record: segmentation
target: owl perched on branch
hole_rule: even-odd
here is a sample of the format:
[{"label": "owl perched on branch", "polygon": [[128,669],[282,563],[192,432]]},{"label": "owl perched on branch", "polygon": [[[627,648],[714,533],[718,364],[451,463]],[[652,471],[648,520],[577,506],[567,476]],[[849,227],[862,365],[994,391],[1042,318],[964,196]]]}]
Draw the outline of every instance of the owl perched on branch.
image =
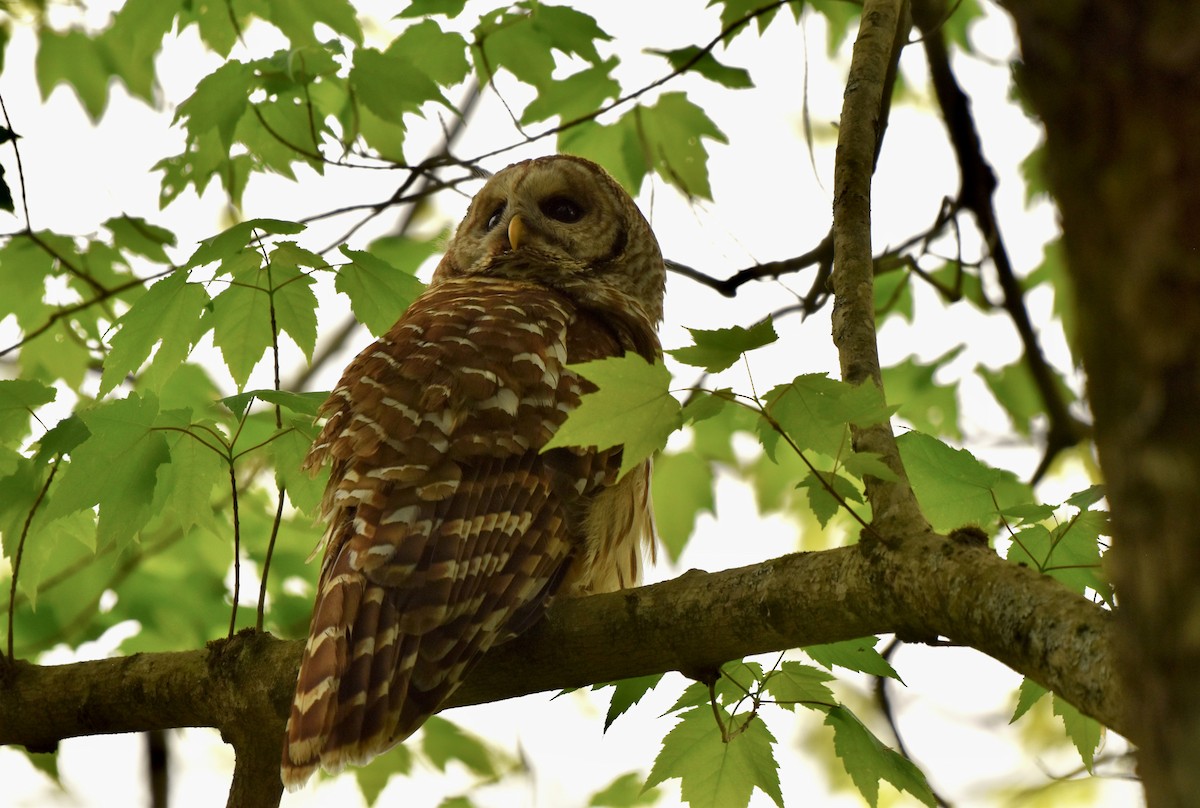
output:
[{"label": "owl perched on branch", "polygon": [[409,736],[440,706],[489,648],[524,631],[539,619],[552,598],[614,590],[637,583],[643,549],[653,547],[649,461],[618,478],[622,448],[542,448],[592,386],[566,365],[634,352],[653,362],[662,352],[654,329],[661,317],[666,272],[654,234],[628,195],[602,168],[582,158],[557,156],[519,162],[495,174],[476,195],[426,290],[388,332],[351,362],[323,409],[329,418],[305,461],[311,470],[328,461],[333,469],[322,508],[329,527],[315,607],[293,701],[282,760],[282,778],[289,787],[300,786],[319,765],[329,771],[365,762]]}]

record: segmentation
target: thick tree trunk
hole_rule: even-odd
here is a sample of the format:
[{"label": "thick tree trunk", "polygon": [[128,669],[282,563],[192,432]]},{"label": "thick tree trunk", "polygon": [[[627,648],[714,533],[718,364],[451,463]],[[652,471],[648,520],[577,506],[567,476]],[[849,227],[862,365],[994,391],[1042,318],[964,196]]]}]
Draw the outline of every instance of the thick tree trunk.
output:
[{"label": "thick tree trunk", "polygon": [[1046,126],[1049,179],[1061,210],[1065,245],[1080,309],[1080,339],[1101,462],[1107,482],[1116,535],[1110,562],[1120,601],[1120,646],[1130,724],[1140,742],[1139,764],[1150,806],[1193,806],[1200,791],[1200,465],[1200,4],[1172,0],[1047,3],[1042,0],[1007,0],[1018,27],[1024,62],[1019,81]]}]

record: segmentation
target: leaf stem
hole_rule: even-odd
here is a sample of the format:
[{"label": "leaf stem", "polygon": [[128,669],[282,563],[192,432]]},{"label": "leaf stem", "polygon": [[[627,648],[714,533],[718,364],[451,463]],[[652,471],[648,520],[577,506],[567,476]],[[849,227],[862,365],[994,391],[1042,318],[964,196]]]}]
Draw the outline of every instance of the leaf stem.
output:
[{"label": "leaf stem", "polygon": [[14,652],[14,618],[16,599],[16,592],[25,544],[31,524],[37,510],[45,497],[59,467],[61,455],[51,468],[47,477],[30,508],[24,521],[13,561],[12,575],[10,585],[10,597],[7,618],[7,656],[9,660],[15,659]]}]

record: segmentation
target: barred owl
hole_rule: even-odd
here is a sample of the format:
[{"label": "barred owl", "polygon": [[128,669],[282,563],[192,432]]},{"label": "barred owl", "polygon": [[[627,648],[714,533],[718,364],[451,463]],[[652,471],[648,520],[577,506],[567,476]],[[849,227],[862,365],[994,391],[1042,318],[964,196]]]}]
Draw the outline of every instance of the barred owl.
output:
[{"label": "barred owl", "polygon": [[665,276],[661,253],[649,226],[625,191],[599,166],[578,157],[557,156],[519,162],[494,175],[476,195],[426,290],[388,332],[351,362],[323,409],[329,418],[305,461],[310,470],[329,460],[333,469],[322,507],[329,531],[310,631],[298,677],[282,760],[282,778],[289,787],[299,787],[318,766],[330,771],[365,762],[413,733],[443,703],[488,648],[522,632],[538,620],[552,598],[614,590],[637,582],[643,550],[654,550],[648,462],[618,479],[621,449],[565,448],[540,451],[591,385],[566,365],[631,352],[653,361],[661,351],[654,327],[661,319]]}]

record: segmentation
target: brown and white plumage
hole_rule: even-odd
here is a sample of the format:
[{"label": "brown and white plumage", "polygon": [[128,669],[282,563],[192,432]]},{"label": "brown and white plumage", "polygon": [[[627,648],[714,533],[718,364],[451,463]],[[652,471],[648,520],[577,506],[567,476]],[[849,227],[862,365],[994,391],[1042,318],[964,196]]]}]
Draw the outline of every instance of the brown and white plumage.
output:
[{"label": "brown and white plumage", "polygon": [[333,470],[322,510],[330,526],[313,617],[290,716],[281,769],[285,785],[299,787],[318,766],[334,772],[348,763],[363,763],[413,733],[442,703],[486,650],[532,626],[556,594],[575,595],[616,589],[637,582],[642,549],[653,544],[648,461],[618,480],[621,448],[540,450],[591,386],[565,365],[634,351],[652,360],[661,352],[653,327],[661,318],[665,270],[650,227],[626,193],[598,165],[561,155],[515,164],[496,174],[475,197],[430,285],[388,333],[352,361],[323,409],[329,418],[305,462],[310,469],[330,461]]}]

